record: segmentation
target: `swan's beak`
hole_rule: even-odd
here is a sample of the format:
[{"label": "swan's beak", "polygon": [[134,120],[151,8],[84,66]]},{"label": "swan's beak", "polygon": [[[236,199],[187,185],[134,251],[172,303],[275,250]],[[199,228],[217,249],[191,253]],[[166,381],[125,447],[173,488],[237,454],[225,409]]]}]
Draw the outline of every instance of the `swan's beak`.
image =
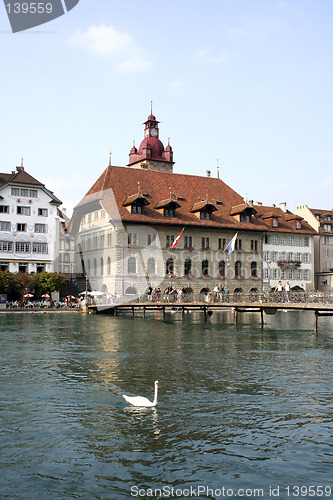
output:
[{"label": "swan's beak", "polygon": [[156,380],[155,384],[158,388],[159,386],[159,382],[157,381]]}]

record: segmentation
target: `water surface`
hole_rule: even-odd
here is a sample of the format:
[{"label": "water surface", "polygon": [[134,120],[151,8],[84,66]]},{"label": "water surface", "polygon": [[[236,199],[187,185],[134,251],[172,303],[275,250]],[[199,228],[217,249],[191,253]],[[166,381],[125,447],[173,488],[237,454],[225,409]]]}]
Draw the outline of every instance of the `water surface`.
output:
[{"label": "water surface", "polygon": [[[0,314],[1,393],[0,428],[1,461],[0,497],[18,499],[98,498],[109,499],[163,497],[187,498],[191,490],[203,498],[222,498],[223,488],[236,495],[242,488],[254,497],[257,489],[261,489],[265,498],[270,498],[270,488],[280,487],[278,498],[291,498],[292,486],[332,486],[333,456],[332,422],[333,352],[333,320],[320,317],[318,336],[313,332],[314,320],[310,313],[281,312],[266,318],[266,326],[261,328],[259,314],[242,315],[236,327],[229,312],[213,315],[204,325],[201,315],[187,314],[183,323],[175,314],[164,319],[157,314],[145,319],[73,314]],[[159,402],[156,408],[138,409],[128,405],[120,394],[143,395],[153,399],[153,386],[155,378],[160,382]],[[304,488],[302,498],[320,498]],[[321,498],[333,498],[327,488]]]}]

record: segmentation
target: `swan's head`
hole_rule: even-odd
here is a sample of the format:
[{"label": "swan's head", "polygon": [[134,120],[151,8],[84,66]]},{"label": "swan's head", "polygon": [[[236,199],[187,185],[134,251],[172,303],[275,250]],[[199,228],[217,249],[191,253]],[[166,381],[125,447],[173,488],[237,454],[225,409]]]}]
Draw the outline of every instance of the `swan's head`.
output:
[{"label": "swan's head", "polygon": [[155,387],[159,388],[157,387],[159,387],[159,383],[157,379],[155,382]]}]

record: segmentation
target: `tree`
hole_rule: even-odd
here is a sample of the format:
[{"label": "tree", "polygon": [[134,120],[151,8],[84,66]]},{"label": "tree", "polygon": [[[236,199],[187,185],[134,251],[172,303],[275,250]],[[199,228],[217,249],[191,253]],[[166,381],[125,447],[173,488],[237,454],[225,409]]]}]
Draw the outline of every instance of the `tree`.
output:
[{"label": "tree", "polygon": [[26,273],[17,273],[19,274],[15,274],[13,279],[14,287],[15,291],[19,294],[25,293],[29,292],[29,293],[34,291],[35,285],[34,278]]},{"label": "tree", "polygon": [[0,271],[0,293],[8,294],[9,296],[14,289],[14,276],[13,274],[8,272],[9,271]]},{"label": "tree", "polygon": [[61,290],[66,284],[66,279],[62,274],[42,272],[35,275],[34,280],[36,287],[41,294],[48,293],[51,295],[52,292]]}]

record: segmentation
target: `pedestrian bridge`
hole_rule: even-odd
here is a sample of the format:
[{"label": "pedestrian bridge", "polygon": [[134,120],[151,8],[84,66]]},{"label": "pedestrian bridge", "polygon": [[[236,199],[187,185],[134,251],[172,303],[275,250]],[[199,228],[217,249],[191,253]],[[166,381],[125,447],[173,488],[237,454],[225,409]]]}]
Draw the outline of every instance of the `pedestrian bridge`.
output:
[{"label": "pedestrian bridge", "polygon": [[148,311],[161,312],[165,318],[167,312],[180,312],[183,318],[185,313],[189,311],[198,311],[203,313],[205,322],[214,311],[231,310],[234,315],[234,320],[236,324],[240,313],[255,312],[260,313],[262,326],[264,323],[264,315],[271,315],[280,310],[289,311],[311,311],[314,313],[315,323],[314,328],[317,333],[318,329],[318,317],[323,316],[333,316],[333,294],[329,293],[315,292],[294,292],[287,296],[274,293],[266,293],[244,294],[223,296],[222,294],[206,296],[190,297],[183,296],[181,300],[162,295],[161,299],[157,302],[147,301],[145,297],[141,297],[136,300],[127,302],[107,304],[97,303],[88,306],[88,313],[100,313],[116,315],[120,313],[141,314],[145,316]]}]

